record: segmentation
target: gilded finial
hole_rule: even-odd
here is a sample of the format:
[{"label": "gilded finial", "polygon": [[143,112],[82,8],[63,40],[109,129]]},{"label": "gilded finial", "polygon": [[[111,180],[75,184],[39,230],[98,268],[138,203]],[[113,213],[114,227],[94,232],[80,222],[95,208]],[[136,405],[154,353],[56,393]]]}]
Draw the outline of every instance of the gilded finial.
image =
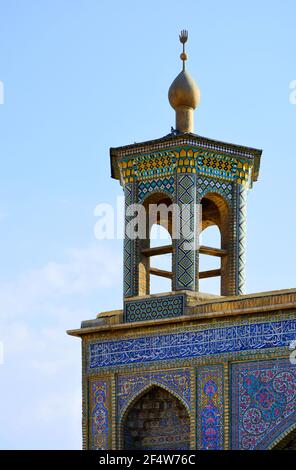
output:
[{"label": "gilded finial", "polygon": [[187,55],[185,52],[185,44],[188,39],[188,30],[182,30],[179,36],[179,39],[183,46],[183,51],[180,56],[180,57],[183,62],[183,70],[178,75],[170,86],[168,94],[169,102],[176,112],[176,124],[175,128],[178,133],[194,133],[194,115],[193,117],[194,109],[198,106],[200,99],[200,92],[196,83],[185,68],[185,62],[187,59]]},{"label": "gilded finial", "polygon": [[185,51],[185,43],[187,42],[188,38],[188,31],[186,30],[182,30],[179,36],[179,39],[183,46],[183,50],[180,56],[180,57],[183,62],[183,72],[185,69],[185,62],[187,59],[187,55]]}]

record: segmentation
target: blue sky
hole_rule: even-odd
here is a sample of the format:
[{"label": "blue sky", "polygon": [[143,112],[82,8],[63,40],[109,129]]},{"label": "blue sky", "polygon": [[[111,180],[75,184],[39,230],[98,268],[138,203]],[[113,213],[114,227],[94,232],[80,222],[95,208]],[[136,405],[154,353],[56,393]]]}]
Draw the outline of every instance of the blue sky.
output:
[{"label": "blue sky", "polygon": [[253,292],[294,287],[296,256],[293,248],[295,240],[296,106],[289,102],[289,83],[296,78],[295,55],[295,28],[296,6],[294,0],[278,1],[181,1],[170,0],[141,2],[137,1],[67,0],[1,0],[0,59],[0,78],[4,86],[4,104],[0,105],[0,153],[1,157],[0,212],[1,241],[0,286],[0,340],[4,345],[4,362],[0,367],[1,386],[0,415],[0,448],[80,448],[80,345],[77,339],[66,336],[65,329],[79,326],[81,320],[94,317],[98,311],[120,308],[122,300],[122,241],[99,241],[94,238],[94,209],[99,202],[114,202],[122,193],[118,182],[110,178],[109,147],[160,137],[168,133],[174,122],[174,113],[167,100],[168,88],[180,69],[178,33],[183,27],[189,30],[188,69],[201,88],[201,103],[195,114],[195,133],[209,137],[263,149],[260,179],[249,194],[248,221],[247,292]]}]

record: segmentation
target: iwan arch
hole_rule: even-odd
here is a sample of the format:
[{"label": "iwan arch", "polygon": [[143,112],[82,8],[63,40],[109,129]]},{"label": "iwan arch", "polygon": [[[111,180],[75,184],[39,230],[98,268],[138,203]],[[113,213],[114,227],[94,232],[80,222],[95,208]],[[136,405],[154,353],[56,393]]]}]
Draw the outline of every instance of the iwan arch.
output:
[{"label": "iwan arch", "polygon": [[[291,363],[289,346],[296,337],[296,289],[250,294],[245,294],[246,207],[248,191],[258,179],[261,154],[260,150],[201,137],[193,132],[193,113],[199,102],[198,87],[185,68],[186,55],[184,46],[187,39],[186,32],[181,32],[180,39],[183,44],[183,68],[169,89],[169,100],[176,113],[176,129],[162,138],[110,149],[112,178],[118,179],[124,190],[126,211],[125,226],[130,223],[129,206],[136,203],[148,208],[152,204],[187,205],[188,211],[177,217],[156,217],[153,223],[163,225],[171,236],[171,243],[155,247],[150,244],[151,222],[143,239],[132,239],[126,234],[124,242],[124,301],[122,310],[100,313],[95,320],[82,321],[81,328],[68,333],[82,338],[83,408],[83,444],[85,449],[173,449],[296,449],[296,366]],[[219,246],[206,246],[198,244],[202,231],[211,226],[217,226],[222,240]],[[150,295],[150,276],[158,276],[170,279],[171,292]],[[220,295],[200,293],[200,279],[220,278]],[[153,257],[170,254],[172,268],[165,270],[153,267]],[[200,256],[216,257],[219,266],[214,269],[200,270]],[[173,237],[179,225],[189,228],[179,237]],[[201,214],[196,211],[196,204],[202,204]]]}]

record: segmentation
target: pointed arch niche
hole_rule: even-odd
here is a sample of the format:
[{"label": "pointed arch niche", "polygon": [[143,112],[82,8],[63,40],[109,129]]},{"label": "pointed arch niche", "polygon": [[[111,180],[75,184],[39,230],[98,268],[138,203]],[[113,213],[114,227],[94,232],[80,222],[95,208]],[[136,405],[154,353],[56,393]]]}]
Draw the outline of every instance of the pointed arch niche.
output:
[{"label": "pointed arch niche", "polygon": [[121,427],[122,431],[122,445],[123,449],[132,450],[186,450],[190,449],[190,418],[187,410],[184,404],[178,397],[161,386],[153,385],[138,395],[124,414]]}]

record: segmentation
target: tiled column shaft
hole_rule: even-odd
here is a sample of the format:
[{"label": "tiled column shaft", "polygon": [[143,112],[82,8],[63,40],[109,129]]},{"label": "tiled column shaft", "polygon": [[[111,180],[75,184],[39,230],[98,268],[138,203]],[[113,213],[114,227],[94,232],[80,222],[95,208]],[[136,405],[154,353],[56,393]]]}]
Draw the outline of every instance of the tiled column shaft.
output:
[{"label": "tiled column shaft", "polygon": [[196,176],[193,174],[177,174],[177,185],[176,183],[177,194],[176,201],[179,206],[180,212],[180,218],[176,217],[177,231],[177,237],[175,243],[175,273],[174,288],[177,290],[195,290],[196,288],[196,229],[196,221],[197,217],[196,210]]},{"label": "tiled column shaft", "polygon": [[129,297],[137,295],[136,289],[137,283],[136,275],[137,277],[136,268],[137,265],[136,260],[136,240],[132,240],[127,234],[126,231],[127,225],[133,217],[127,215],[127,209],[130,205],[134,203],[134,195],[135,191],[134,184],[129,183],[125,185],[124,189],[125,197],[125,228],[124,251],[124,283],[123,281],[124,289],[124,297]]}]

